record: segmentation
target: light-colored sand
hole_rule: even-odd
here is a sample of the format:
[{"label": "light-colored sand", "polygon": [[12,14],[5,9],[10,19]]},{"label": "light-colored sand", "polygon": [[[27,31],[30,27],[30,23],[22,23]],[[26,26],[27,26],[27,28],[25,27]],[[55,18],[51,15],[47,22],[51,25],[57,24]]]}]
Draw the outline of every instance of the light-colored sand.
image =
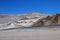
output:
[{"label": "light-colored sand", "polygon": [[0,31],[0,40],[60,40],[60,30],[55,31],[49,30],[41,30],[39,31]]}]

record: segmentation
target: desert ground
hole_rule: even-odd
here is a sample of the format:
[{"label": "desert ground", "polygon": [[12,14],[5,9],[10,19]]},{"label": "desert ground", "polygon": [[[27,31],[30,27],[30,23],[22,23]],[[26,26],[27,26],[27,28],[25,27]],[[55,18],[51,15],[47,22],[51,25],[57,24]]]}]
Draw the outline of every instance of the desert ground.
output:
[{"label": "desert ground", "polygon": [[56,26],[56,28],[49,28],[45,27],[41,28],[29,28],[17,29],[5,30],[0,31],[0,40],[60,40],[60,26]]}]

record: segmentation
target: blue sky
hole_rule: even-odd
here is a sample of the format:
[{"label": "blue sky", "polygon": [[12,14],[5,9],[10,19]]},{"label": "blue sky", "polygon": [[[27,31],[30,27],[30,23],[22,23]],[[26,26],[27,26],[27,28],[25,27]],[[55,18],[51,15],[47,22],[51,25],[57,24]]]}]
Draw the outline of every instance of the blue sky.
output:
[{"label": "blue sky", "polygon": [[60,0],[0,0],[0,14],[23,14],[29,12],[39,12],[43,13],[48,14],[60,13]]}]

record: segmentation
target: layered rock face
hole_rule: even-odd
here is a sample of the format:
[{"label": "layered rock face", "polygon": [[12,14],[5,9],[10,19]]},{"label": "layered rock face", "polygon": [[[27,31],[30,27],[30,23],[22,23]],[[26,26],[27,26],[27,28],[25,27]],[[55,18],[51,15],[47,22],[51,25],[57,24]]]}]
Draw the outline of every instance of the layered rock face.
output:
[{"label": "layered rock face", "polygon": [[34,26],[39,26],[43,25],[47,26],[50,25],[48,26],[53,25],[60,25],[60,14],[55,14],[57,15],[48,16],[45,18],[40,19],[34,23]]},{"label": "layered rock face", "polygon": [[60,23],[60,14],[55,14],[57,15],[52,15],[54,16],[50,17],[50,19],[48,18],[46,22],[48,22],[50,26],[51,25],[59,25]]}]

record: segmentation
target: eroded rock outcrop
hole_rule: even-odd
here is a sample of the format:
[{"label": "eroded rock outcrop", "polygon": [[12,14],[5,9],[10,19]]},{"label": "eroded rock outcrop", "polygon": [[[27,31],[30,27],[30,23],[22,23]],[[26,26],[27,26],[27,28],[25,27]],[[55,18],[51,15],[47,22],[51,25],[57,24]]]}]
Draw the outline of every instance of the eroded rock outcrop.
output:
[{"label": "eroded rock outcrop", "polygon": [[60,14],[57,14],[52,16],[51,15],[50,19],[48,18],[45,24],[48,22],[50,26],[51,25],[59,25],[60,23]]},{"label": "eroded rock outcrop", "polygon": [[53,25],[60,25],[60,14],[55,14],[57,15],[48,16],[45,18],[40,19],[35,22],[34,22],[33,26],[42,26],[40,25],[44,26],[43,25],[47,26],[50,25],[48,26]]}]

